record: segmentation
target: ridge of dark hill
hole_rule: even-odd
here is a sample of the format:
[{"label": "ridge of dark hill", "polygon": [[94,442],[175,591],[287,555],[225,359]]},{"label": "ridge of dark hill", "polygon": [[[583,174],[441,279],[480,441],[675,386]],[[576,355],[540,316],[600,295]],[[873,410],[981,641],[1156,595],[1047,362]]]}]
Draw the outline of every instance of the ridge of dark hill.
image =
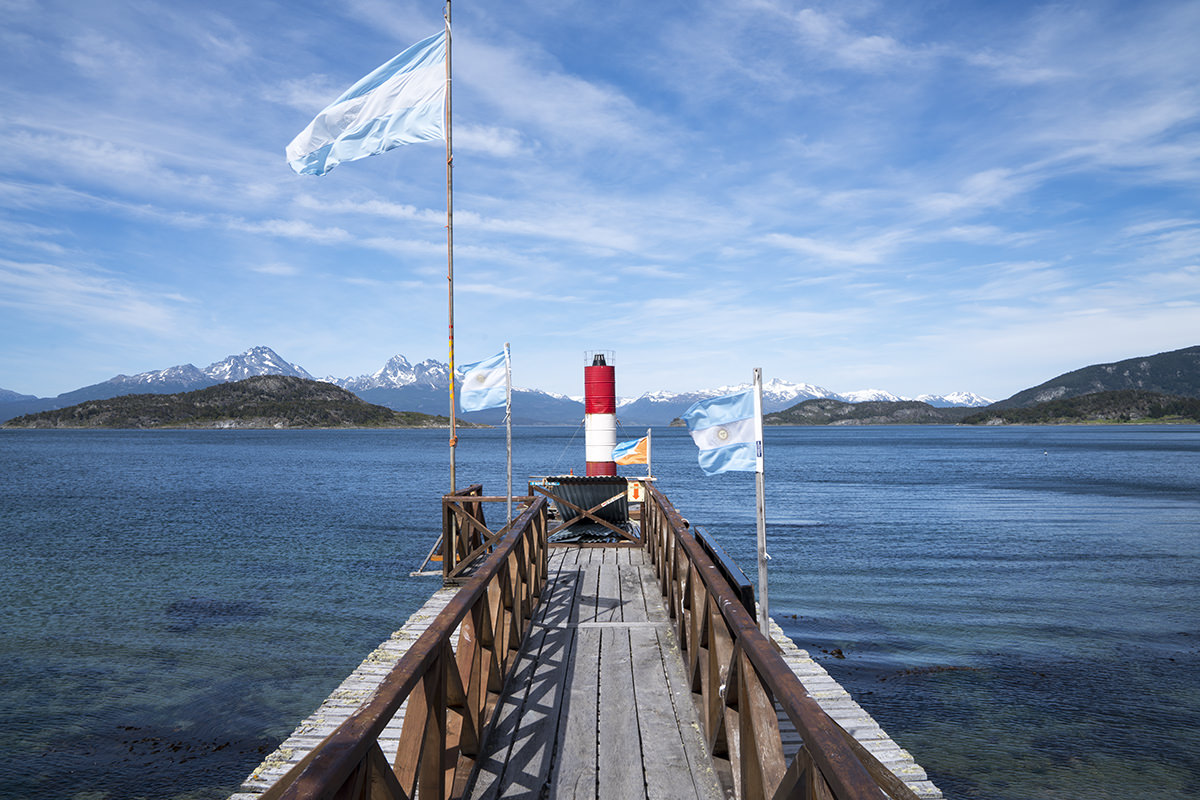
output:
[{"label": "ridge of dark hill", "polygon": [[1200,422],[1200,398],[1175,396],[1140,390],[1116,390],[1091,393],[1074,397],[1049,401],[1030,406],[1015,408],[999,408],[994,405],[965,417],[961,423],[975,425],[1022,424],[1047,424],[1116,423],[1140,421],[1159,422]]},{"label": "ridge of dark hill", "polygon": [[1139,390],[1172,396],[1189,397],[1200,397],[1200,345],[1106,364],[1092,365],[1066,373],[993,404],[989,409],[1023,408],[1050,401],[1067,399],[1094,393],[1123,390]]},{"label": "ridge of dark hill", "polygon": [[137,394],[90,401],[69,407],[22,416],[4,423],[5,428],[248,428],[449,427],[449,418],[411,412],[401,412],[368,403],[347,390],[328,383],[289,376],[265,375],[176,394]]},{"label": "ridge of dark hill", "polygon": [[874,401],[859,403],[849,403],[828,398],[818,398],[804,401],[785,410],[764,415],[763,425],[868,425],[891,424],[955,424],[975,410],[970,408],[939,408],[920,401]]}]

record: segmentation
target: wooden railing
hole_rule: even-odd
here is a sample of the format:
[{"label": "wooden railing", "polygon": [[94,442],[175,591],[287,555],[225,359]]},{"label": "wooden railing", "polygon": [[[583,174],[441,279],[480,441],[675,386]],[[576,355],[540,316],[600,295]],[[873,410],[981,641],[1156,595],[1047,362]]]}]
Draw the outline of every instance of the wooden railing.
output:
[{"label": "wooden railing", "polygon": [[[764,636],[707,553],[701,547],[669,500],[650,484],[642,512],[642,529],[668,610],[674,622],[709,749],[719,772],[740,799],[779,798],[834,798],[838,800],[880,800],[885,794],[909,800],[916,795],[851,737],[809,695],[768,637]],[[804,743],[790,763],[785,759],[775,701],[781,706]]]},{"label": "wooden railing", "polygon": [[[336,798],[350,800],[398,800],[418,795],[424,800],[461,797],[480,750],[505,678],[514,661],[546,582],[547,570],[547,500],[538,497],[516,518],[485,561],[391,671],[370,698],[300,763],[262,795],[262,800]],[[378,742],[381,733],[407,701],[393,769]]]},{"label": "wooden railing", "polygon": [[[494,532],[486,526],[483,503],[507,503],[510,498],[503,496],[483,496],[481,484],[474,484],[466,488],[444,496],[442,502],[443,530],[440,542],[443,578],[447,583],[456,582],[473,570],[481,559],[486,556],[507,530],[509,520],[505,520],[505,525]],[[514,503],[526,505],[533,499],[529,496],[521,497],[511,498]]]}]

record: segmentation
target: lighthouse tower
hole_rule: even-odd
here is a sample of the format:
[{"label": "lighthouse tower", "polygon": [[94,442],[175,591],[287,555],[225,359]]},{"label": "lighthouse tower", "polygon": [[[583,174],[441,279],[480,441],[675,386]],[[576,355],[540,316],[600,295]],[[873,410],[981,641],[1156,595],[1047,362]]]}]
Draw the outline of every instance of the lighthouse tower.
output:
[{"label": "lighthouse tower", "polygon": [[612,458],[612,451],[616,443],[616,415],[615,371],[612,351],[591,351],[587,353],[590,363],[584,369],[585,403],[585,444],[587,476],[617,476],[616,465]]}]

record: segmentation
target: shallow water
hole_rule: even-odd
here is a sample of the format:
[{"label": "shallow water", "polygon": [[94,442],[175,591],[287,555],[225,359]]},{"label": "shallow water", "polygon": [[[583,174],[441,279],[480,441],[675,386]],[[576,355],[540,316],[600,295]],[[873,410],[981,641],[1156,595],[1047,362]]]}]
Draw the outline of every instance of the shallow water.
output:
[{"label": "shallow water", "polygon": [[[880,428],[768,428],[766,479],[772,616],[839,679],[951,797],[1064,798],[1151,794],[1169,799],[1200,796],[1200,451],[1200,427]],[[382,640],[436,589],[436,580],[408,577],[437,535],[449,461],[445,431],[6,431],[0,434],[0,523],[6,554],[0,565],[7,601],[0,612],[0,797],[223,797]],[[686,431],[663,428],[654,432],[655,475],[683,514],[715,535],[751,576],[755,574],[753,475],[702,476]],[[517,428],[514,479],[581,467],[583,435],[571,429]],[[504,493],[503,430],[460,431],[459,484],[482,482],[489,493]]]}]

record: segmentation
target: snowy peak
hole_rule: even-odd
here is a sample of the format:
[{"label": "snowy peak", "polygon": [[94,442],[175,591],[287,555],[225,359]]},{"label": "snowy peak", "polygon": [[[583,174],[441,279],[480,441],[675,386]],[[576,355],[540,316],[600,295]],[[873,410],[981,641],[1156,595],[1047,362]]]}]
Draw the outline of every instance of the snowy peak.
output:
[{"label": "snowy peak", "polygon": [[971,392],[959,391],[944,395],[921,394],[915,399],[935,407],[985,407],[990,405],[995,401]]},{"label": "snowy peak", "polygon": [[330,379],[333,383],[353,391],[383,388],[399,388],[409,386],[426,386],[434,388],[448,388],[449,373],[448,366],[432,359],[427,359],[413,366],[403,355],[395,355],[382,368],[371,375],[364,375],[356,378]]},{"label": "snowy peak", "polygon": [[[833,392],[820,386],[804,383],[793,383],[777,378],[773,378],[763,384],[764,404],[786,403],[794,404],[807,399],[835,396]],[[618,405],[624,406],[639,402],[654,404],[676,403],[682,398],[703,399],[745,391],[751,388],[752,384],[746,383],[690,392],[681,392],[660,391],[646,393],[637,398],[627,398]]]},{"label": "snowy peak", "polygon": [[150,388],[158,386],[174,387],[180,385],[205,384],[209,382],[208,376],[191,363],[175,366],[162,370],[145,372],[130,376],[120,374],[107,382],[124,386]]},{"label": "snowy peak", "polygon": [[211,379],[220,382],[240,381],[246,378],[263,375],[282,375],[298,377],[313,380],[313,376],[302,368],[283,359],[269,347],[259,346],[250,349],[240,355],[232,355],[210,365],[202,372]]},{"label": "snowy peak", "polygon": [[829,395],[834,398],[849,403],[878,402],[898,402],[906,399],[884,390],[874,389],[864,389],[841,394]]},{"label": "snowy peak", "polygon": [[[804,400],[830,396],[834,393],[823,387],[806,383],[793,383],[777,378],[771,378],[763,384],[764,403],[789,402],[793,404]],[[750,388],[750,384],[746,384],[746,388]]]}]

